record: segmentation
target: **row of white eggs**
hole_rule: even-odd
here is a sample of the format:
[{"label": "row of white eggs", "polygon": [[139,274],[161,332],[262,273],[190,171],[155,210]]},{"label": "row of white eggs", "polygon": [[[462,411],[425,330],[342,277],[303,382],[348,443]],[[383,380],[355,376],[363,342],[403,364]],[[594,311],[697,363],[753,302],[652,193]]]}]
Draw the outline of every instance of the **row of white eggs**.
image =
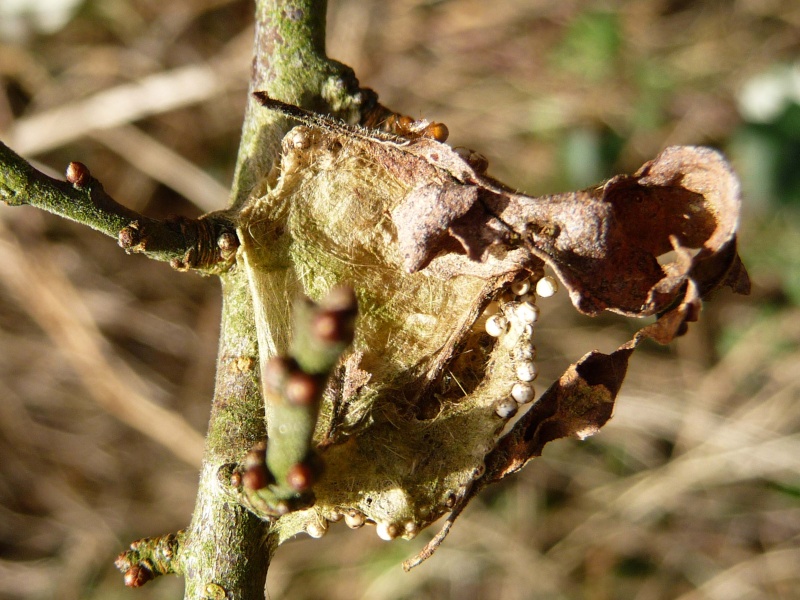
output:
[{"label": "row of white eggs", "polygon": [[[535,302],[536,296],[544,298],[553,296],[558,288],[557,281],[552,277],[546,276],[539,279],[535,285],[535,297],[531,292],[531,281],[527,280],[515,282],[510,287],[511,291],[520,301],[507,303],[486,320],[485,329],[490,336],[499,338],[507,333],[512,327],[512,321],[523,328],[523,332],[531,335],[533,326],[539,320],[539,309]],[[511,389],[509,397],[502,399],[495,407],[496,414],[506,420],[515,414],[519,405],[532,402],[536,396],[532,383],[538,375],[538,370],[534,361],[536,349],[532,344],[517,349],[514,356],[516,381]],[[494,305],[491,310],[498,310]]]}]

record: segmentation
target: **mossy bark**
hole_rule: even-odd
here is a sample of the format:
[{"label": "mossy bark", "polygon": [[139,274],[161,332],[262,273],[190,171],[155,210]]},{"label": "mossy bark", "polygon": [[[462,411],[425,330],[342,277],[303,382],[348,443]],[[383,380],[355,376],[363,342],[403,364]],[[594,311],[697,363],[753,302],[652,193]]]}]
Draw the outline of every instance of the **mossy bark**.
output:
[{"label": "mossy bark", "polygon": [[[224,593],[224,599],[263,600],[267,569],[278,540],[267,521],[260,520],[232,497],[227,466],[239,463],[256,442],[266,437],[263,401],[259,379],[259,357],[252,302],[245,272],[235,269],[222,276],[223,310],[216,385],[195,512],[181,552],[181,569],[186,581],[185,599],[205,598]],[[356,119],[363,97],[351,70],[324,56],[326,0],[257,0],[256,5],[256,24],[254,58],[250,91],[260,90],[308,108],[335,112],[345,118]],[[247,106],[230,205],[231,214],[235,214],[247,199],[268,188],[268,176],[279,155],[281,138],[294,124],[272,111],[268,111],[251,99]]]}]

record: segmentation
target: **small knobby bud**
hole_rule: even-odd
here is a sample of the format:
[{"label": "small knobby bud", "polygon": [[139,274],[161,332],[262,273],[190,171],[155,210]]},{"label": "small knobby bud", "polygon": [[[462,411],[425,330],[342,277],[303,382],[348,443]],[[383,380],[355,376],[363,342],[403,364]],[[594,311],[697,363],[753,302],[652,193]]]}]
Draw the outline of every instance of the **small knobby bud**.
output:
[{"label": "small knobby bud", "polygon": [[150,569],[142,565],[133,565],[124,573],[124,584],[129,587],[137,588],[142,586],[149,581],[156,577]]},{"label": "small knobby bud", "polygon": [[321,471],[319,461],[311,460],[305,460],[290,467],[286,476],[287,482],[295,491],[302,492],[308,490],[318,481]]},{"label": "small knobby bud", "polygon": [[118,231],[117,238],[120,247],[126,250],[138,246],[141,241],[141,236],[139,233],[139,223],[132,223]]},{"label": "small knobby bud", "polygon": [[134,540],[130,545],[130,550],[134,551],[138,551],[141,546],[144,545],[148,544],[150,542],[150,538],[142,538],[140,539]]},{"label": "small knobby bud", "polygon": [[357,307],[357,299],[353,288],[349,286],[338,286],[331,289],[328,294],[321,303],[322,308],[329,311],[335,311],[345,313],[350,313],[355,314]]},{"label": "small knobby bud", "polygon": [[244,465],[246,469],[251,467],[265,464],[266,450],[266,443],[262,442],[258,442],[247,453],[244,460]]},{"label": "small knobby bud", "polygon": [[313,318],[311,331],[314,336],[321,341],[333,344],[351,342],[354,334],[354,322],[357,312],[357,299],[353,289],[348,286],[340,286],[332,289],[320,304]]},{"label": "small knobby bud", "polygon": [[246,470],[242,476],[242,483],[245,488],[255,491],[265,488],[270,482],[271,478],[267,469],[264,465],[253,465]]},{"label": "small knobby bud", "polygon": [[[274,478],[271,475],[266,466],[266,441],[260,441],[254,445],[245,457],[243,462],[244,472],[240,476],[239,480],[244,487],[251,490],[259,490],[274,482]],[[236,485],[233,481],[232,477],[231,485]]]},{"label": "small knobby bud", "polygon": [[67,181],[77,188],[83,188],[91,181],[91,175],[89,169],[83,163],[72,161],[74,162],[70,162],[66,170],[66,177]]},{"label": "small knobby bud", "polygon": [[322,393],[323,389],[320,379],[310,374],[301,371],[297,371],[290,374],[285,384],[285,397],[291,404],[302,406],[308,406],[312,405],[318,400]]},{"label": "small knobby bud", "polygon": [[352,340],[354,333],[353,320],[350,315],[344,314],[339,311],[322,311],[314,316],[312,327],[312,331],[317,338],[325,342],[332,343],[348,343]]}]

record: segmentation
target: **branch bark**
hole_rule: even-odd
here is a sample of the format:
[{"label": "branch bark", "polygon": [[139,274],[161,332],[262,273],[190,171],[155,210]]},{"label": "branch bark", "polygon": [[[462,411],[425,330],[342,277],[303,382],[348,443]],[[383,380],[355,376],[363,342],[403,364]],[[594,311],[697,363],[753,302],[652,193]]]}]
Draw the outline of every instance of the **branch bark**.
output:
[{"label": "branch bark", "polygon": [[[222,334],[217,367],[217,380],[196,507],[191,525],[185,535],[179,569],[186,579],[185,598],[203,598],[224,591],[224,598],[242,600],[262,599],[269,562],[279,539],[269,523],[256,517],[232,497],[232,466],[242,463],[250,450],[266,436],[264,406],[259,379],[259,360],[252,301],[244,270],[234,269],[221,275],[223,294]],[[257,0],[256,5],[256,26],[251,91],[266,90],[271,94],[308,108],[332,112],[348,120],[358,120],[362,107],[369,107],[376,100],[373,93],[360,90],[351,70],[324,55],[326,0]],[[233,215],[249,197],[265,192],[269,175],[279,156],[281,138],[293,124],[289,120],[263,108],[249,96],[229,209]]]},{"label": "branch bark", "polygon": [[210,213],[198,219],[178,217],[162,221],[144,216],[123,206],[106,193],[101,183],[93,177],[86,166],[77,162],[70,163],[66,171],[67,181],[57,180],[39,171],[0,141],[0,198],[11,206],[30,205],[80,223],[116,239],[119,245],[128,252],[144,254],[153,259],[168,262],[177,270],[196,269],[211,273],[227,269],[233,260],[237,246],[233,223],[225,212]]}]

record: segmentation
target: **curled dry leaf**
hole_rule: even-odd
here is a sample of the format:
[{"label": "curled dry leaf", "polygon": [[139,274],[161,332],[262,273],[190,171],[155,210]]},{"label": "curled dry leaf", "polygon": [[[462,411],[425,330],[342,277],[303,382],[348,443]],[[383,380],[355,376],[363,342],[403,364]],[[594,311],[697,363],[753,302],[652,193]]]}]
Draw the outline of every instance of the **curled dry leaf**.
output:
[{"label": "curled dry leaf", "polygon": [[[318,300],[336,285],[350,285],[358,297],[359,311],[353,348],[346,352],[326,391],[314,440],[327,465],[312,508],[283,515],[276,524],[283,541],[323,519],[354,513],[408,539],[445,513],[457,514],[477,490],[519,469],[548,442],[559,437],[592,435],[608,420],[634,346],[647,337],[667,343],[697,317],[702,298],[722,284],[744,293],[748,278],[735,252],[740,197],[737,179],[721,155],[707,148],[670,147],[632,176],[618,176],[600,186],[580,192],[535,198],[516,193],[483,173],[484,165],[470,162],[471,155],[424,136],[409,139],[349,126],[260,95],[255,95],[265,106],[303,121],[284,140],[279,175],[266,195],[252,200],[240,215],[240,265],[247,270],[254,302],[262,363],[288,347],[291,299],[301,293]],[[493,338],[476,324],[484,308],[514,281],[542,274],[546,263],[559,275],[577,308],[588,315],[610,310],[631,316],[659,315],[656,321],[611,355],[593,352],[574,365],[502,436],[505,423],[498,402],[507,402],[519,372],[517,361],[530,348],[533,325],[512,327]]]}]

